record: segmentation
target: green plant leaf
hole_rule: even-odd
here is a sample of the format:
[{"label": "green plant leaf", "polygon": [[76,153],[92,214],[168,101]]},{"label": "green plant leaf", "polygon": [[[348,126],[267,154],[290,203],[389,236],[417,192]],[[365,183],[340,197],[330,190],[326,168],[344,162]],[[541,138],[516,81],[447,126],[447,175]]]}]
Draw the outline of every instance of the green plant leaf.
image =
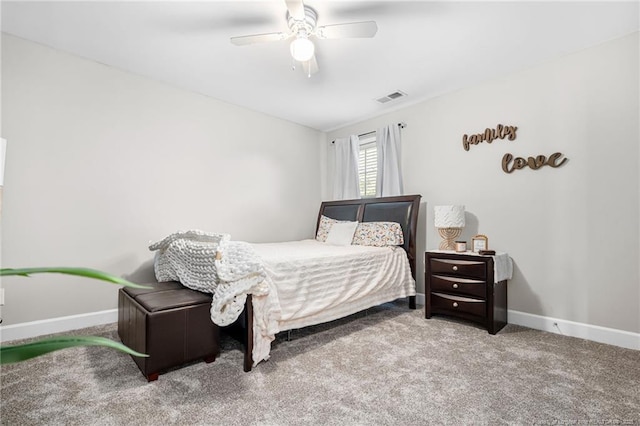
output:
[{"label": "green plant leaf", "polygon": [[93,336],[62,336],[53,338],[44,339],[29,343],[16,345],[4,346],[0,347],[0,364],[6,364],[20,362],[55,351],[78,346],[100,346],[109,347],[139,357],[148,357],[148,355],[137,352],[120,343],[114,341],[103,337]]},{"label": "green plant leaf", "polygon": [[0,276],[30,276],[31,274],[42,273],[59,273],[96,279],[113,283],[128,287],[137,288],[151,288],[153,287],[133,283],[119,277],[97,270],[87,268],[71,267],[41,267],[37,268],[21,268],[17,269],[11,268],[6,268],[0,269]]}]

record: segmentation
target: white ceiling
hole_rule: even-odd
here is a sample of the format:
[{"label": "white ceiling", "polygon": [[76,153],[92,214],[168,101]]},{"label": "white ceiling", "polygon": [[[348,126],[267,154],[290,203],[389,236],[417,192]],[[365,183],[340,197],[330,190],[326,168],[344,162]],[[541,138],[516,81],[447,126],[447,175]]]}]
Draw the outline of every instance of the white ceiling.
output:
[{"label": "white ceiling", "polygon": [[[323,131],[327,131],[419,101],[534,65],[639,30],[639,1],[610,2],[535,2],[335,1],[306,0],[318,13],[318,25],[370,20],[378,22],[378,32],[374,39],[318,40],[316,51],[320,72],[307,79],[300,69],[292,72],[288,41],[239,47],[230,44],[229,37],[259,33],[287,31],[284,0],[173,2],[164,1],[58,2],[15,2],[2,0],[2,31],[128,71]],[[397,90],[405,91],[410,96],[385,104],[378,104],[375,99]]]}]

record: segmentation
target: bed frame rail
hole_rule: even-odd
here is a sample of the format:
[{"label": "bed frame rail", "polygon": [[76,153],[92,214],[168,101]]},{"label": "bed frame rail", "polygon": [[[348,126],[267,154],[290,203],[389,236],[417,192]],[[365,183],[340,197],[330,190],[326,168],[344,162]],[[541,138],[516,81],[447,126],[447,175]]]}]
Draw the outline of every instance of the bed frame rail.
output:
[{"label": "bed frame rail", "polygon": [[[316,226],[316,234],[322,215],[338,220],[344,220],[364,222],[385,221],[399,223],[402,228],[404,240],[403,248],[407,254],[411,270],[412,277],[416,280],[416,237],[419,205],[422,195],[408,195],[402,196],[371,198],[350,200],[328,201],[321,203]],[[241,317],[245,330],[242,336],[238,336],[245,348],[243,368],[245,372],[251,371],[252,367],[253,333],[253,311],[250,294],[246,300],[244,312]],[[416,296],[409,296],[409,309],[416,309]]]}]

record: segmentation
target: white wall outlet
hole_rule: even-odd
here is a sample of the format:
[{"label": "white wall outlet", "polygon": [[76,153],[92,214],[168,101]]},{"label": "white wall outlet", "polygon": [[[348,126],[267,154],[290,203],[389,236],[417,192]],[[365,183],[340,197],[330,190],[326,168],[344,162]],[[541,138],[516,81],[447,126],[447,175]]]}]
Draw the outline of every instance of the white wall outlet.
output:
[{"label": "white wall outlet", "polygon": [[5,301],[4,294],[4,288],[0,288],[0,306],[4,306],[4,299]]}]

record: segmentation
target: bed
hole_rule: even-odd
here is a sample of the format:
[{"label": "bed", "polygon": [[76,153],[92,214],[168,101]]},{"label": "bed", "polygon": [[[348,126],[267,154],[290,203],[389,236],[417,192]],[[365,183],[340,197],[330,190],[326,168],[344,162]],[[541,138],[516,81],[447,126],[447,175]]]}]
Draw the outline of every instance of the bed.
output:
[{"label": "bed", "polygon": [[270,331],[281,332],[335,320],[378,305],[402,298],[408,298],[409,309],[416,309],[415,287],[416,269],[416,232],[420,195],[322,202],[320,207],[316,227],[316,234],[323,216],[339,221],[376,222],[394,222],[400,225],[404,243],[399,247],[334,246],[314,240],[251,245],[263,261],[271,287],[268,297],[248,294],[242,313],[236,321],[225,329],[244,344],[244,371],[250,371],[258,362],[268,358],[269,345],[276,333]]}]

